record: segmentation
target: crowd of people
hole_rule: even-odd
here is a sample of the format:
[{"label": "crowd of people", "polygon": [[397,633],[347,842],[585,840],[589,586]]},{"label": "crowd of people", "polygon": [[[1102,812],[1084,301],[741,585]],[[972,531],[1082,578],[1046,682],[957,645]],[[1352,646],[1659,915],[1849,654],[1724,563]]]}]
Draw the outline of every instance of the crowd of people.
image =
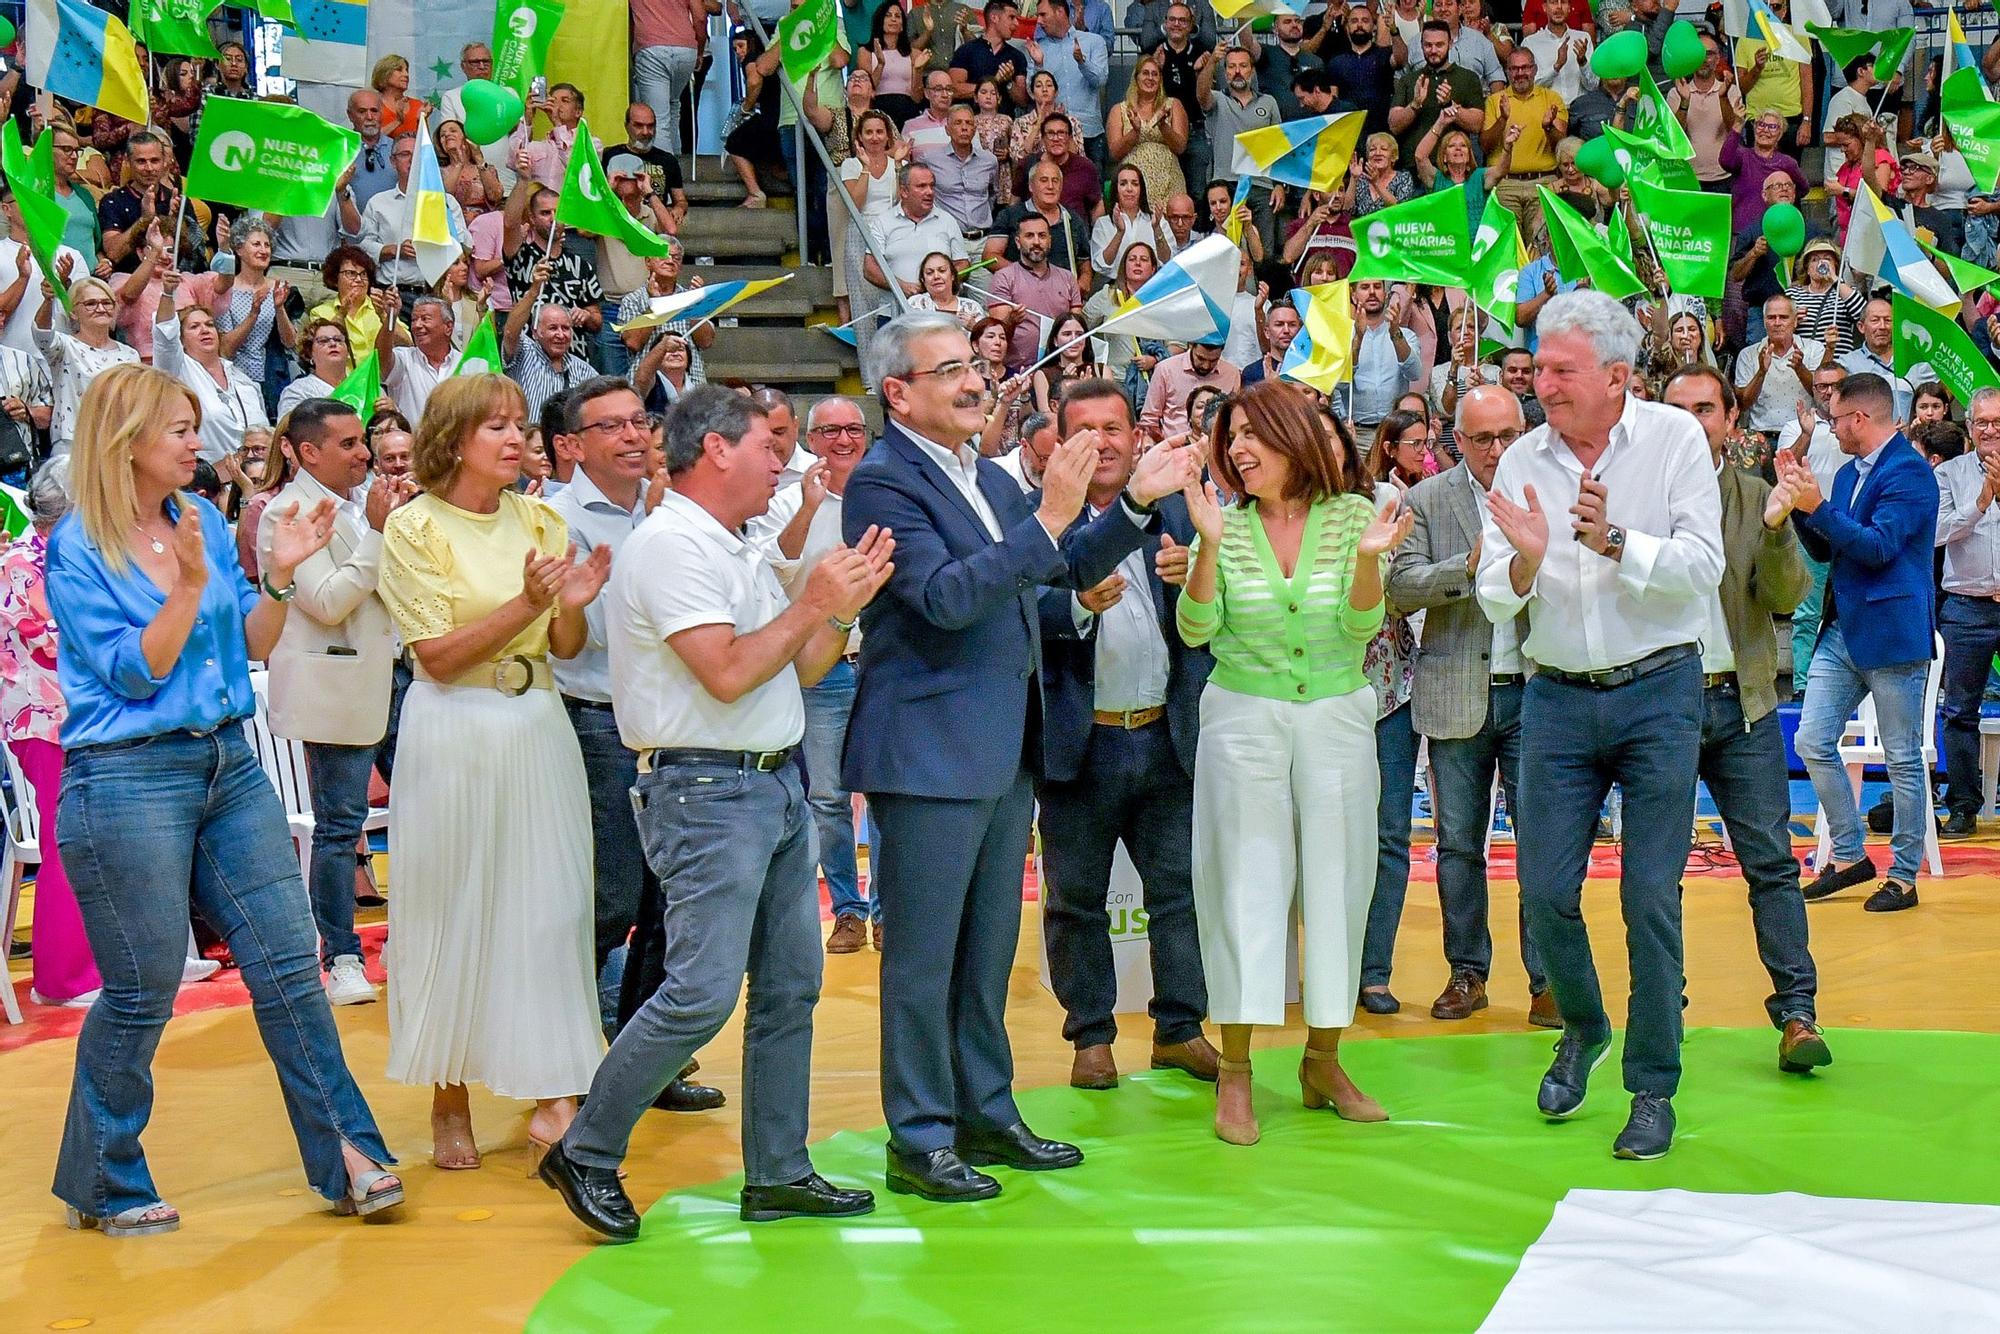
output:
[{"label": "crowd of people", "polygon": [[[713,4],[635,0],[633,90],[621,144],[578,143],[585,96],[558,82],[503,142],[472,144],[451,91],[427,121],[395,56],[346,105],[363,147],[323,218],[257,214],[182,198],[181,171],[204,98],[249,96],[247,53],[163,65],[151,127],[1,91],[51,129],[66,245],[44,273],[0,184],[0,472],[26,482],[32,526],[0,559],[0,716],[44,834],[34,925],[35,1000],[87,1007],[55,1189],[75,1226],[134,1236],[178,1227],[142,1153],[153,1051],[200,936],[242,970],[313,1187],[345,1214],[395,1208],[405,1187],[342,1053],[330,1006],[375,1002],[354,906],[375,891],[363,833],[377,779],[389,786],[388,1079],[431,1088],[435,1166],[479,1167],[468,1085],[526,1102],[541,1175],[591,1229],[630,1240],[640,1225],[618,1170],[644,1111],[717,1109],[696,1059],[744,1000],[744,1219],[863,1214],[873,1195],[819,1177],[806,1151],[813,1015],[825,953],[879,952],[887,1188],[937,1201],[989,1199],[1011,1170],[1075,1168],[1083,1150],[1035,1135],[1016,1108],[1005,1010],[1032,827],[1041,830],[1045,942],[1078,1088],[1115,1088],[1116,984],[1106,897],[1120,844],[1143,881],[1153,980],[1151,1065],[1216,1084],[1216,1136],[1253,1145],[1252,1040],[1303,1003],[1302,1100],[1359,1123],[1389,1116],[1340,1065],[1354,1014],[1398,1011],[1391,982],[1420,776],[1434,822],[1447,983],[1428,1012],[1461,1021],[1492,1003],[1488,844],[1498,801],[1515,828],[1528,1020],[1562,1032],[1537,1107],[1571,1116],[1612,1041],[1579,902],[1606,798],[1622,792],[1621,900],[1632,972],[1619,1158],[1657,1158],[1673,1144],[1682,1010],[1681,895],[1699,780],[1714,798],[1748,889],[1783,1071],[1826,1066],[1804,904],[1870,884],[1869,911],[1912,909],[1927,835],[1970,836],[1980,807],[1978,715],[2000,639],[2000,389],[1956,395],[1894,354],[1894,305],[1840,256],[1862,176],[1943,249],[1991,262],[2000,206],[1898,81],[1799,64],[1711,29],[1701,70],[1668,86],[1703,188],[1732,195],[1737,230],[1725,299],[1675,296],[1639,247],[1647,294],[1614,301],[1550,252],[1540,188],[1609,228],[1632,226],[1629,200],[1577,170],[1580,146],[1633,116],[1636,88],[1590,71],[1594,41],[1636,28],[1657,65],[1672,12],[1656,0],[1544,0],[1503,18],[1478,0],[1354,4],[1230,32],[1204,0],[1133,0],[1139,57],[1111,97],[1112,14],[1102,0],[844,5],[849,48],[794,89],[754,31],[734,40],[746,96],[725,141],[752,209],[793,188],[826,205],[804,248],[828,263],[886,425],[875,433],[856,399],[704,382],[712,323],[633,321],[683,284],[681,134]],[[1287,294],[1349,273],[1356,217],[1451,187],[1512,209],[1529,252],[1511,336],[1453,287],[1354,281],[1351,376],[1323,395],[1284,373],[1303,315]],[[1243,257],[1227,325],[1187,342],[1093,330],[1197,238],[1235,226]],[[1237,185],[1236,134],[1342,109],[1368,121],[1337,191]],[[1872,697],[1888,763],[1891,862],[1879,878],[1838,745],[1861,700]],[[555,221],[574,151],[594,152],[633,223],[668,239],[658,259]],[[461,258],[426,284],[404,240],[418,130],[434,137]],[[304,747],[315,825],[305,874],[243,727],[253,715]],[[1797,742],[1833,849],[1801,885],[1778,701],[1802,694]],[[1814,188],[1797,153],[1824,144],[1829,226],[1783,266],[1758,222]],[[1923,695],[1941,652],[1947,788],[1934,832]],[[800,117],[825,141],[833,172],[782,180]],[[1983,294],[1960,317],[1980,348],[2000,334],[2000,301]],[[332,396],[371,353],[382,369],[374,403]],[[458,366],[491,311],[502,364]],[[467,79],[492,72],[489,48],[461,52]],[[1296,911],[1299,995],[1285,982]]]}]

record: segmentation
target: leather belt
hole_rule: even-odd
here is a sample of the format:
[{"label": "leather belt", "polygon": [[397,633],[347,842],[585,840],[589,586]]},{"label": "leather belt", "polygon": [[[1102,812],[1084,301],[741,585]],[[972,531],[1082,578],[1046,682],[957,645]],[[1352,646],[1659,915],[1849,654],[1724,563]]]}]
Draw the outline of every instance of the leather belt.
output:
[{"label": "leather belt", "polygon": [[605,712],[614,712],[614,705],[610,702],[593,700],[566,694],[562,696],[565,706]]},{"label": "leather belt", "polygon": [[1527,677],[1524,673],[1514,672],[1516,673],[1495,673],[1490,675],[1489,682],[1490,686],[1497,687],[1516,685],[1524,683]]},{"label": "leather belt", "polygon": [[1136,730],[1150,725],[1160,720],[1164,715],[1164,706],[1153,706],[1136,710],[1114,711],[1095,710],[1093,714],[1094,723],[1098,725],[1116,727],[1126,730]]},{"label": "leather belt", "polygon": [[1977,603],[2000,603],[2000,593],[1992,594],[1971,594],[1947,590],[1947,596]]},{"label": "leather belt", "polygon": [[662,766],[672,764],[707,764],[734,767],[769,773],[781,768],[797,747],[786,747],[780,750],[765,752],[753,752],[699,748],[656,748],[639,751],[638,767],[639,773],[650,773]]},{"label": "leather belt", "polygon": [[1703,680],[1704,689],[1713,689],[1724,688],[1733,690],[1738,688],[1738,676],[1733,672],[1705,673]]},{"label": "leather belt", "polygon": [[1618,688],[1696,655],[1697,650],[1692,643],[1667,647],[1625,665],[1594,672],[1576,673],[1545,666],[1538,668],[1538,675],[1560,683],[1595,690],[1606,690]]},{"label": "leather belt", "polygon": [[515,654],[497,661],[480,664],[450,681],[438,681],[413,662],[413,671],[417,678],[436,684],[473,688],[490,688],[510,697],[521,697],[531,689],[553,690],[554,684],[547,659]]}]

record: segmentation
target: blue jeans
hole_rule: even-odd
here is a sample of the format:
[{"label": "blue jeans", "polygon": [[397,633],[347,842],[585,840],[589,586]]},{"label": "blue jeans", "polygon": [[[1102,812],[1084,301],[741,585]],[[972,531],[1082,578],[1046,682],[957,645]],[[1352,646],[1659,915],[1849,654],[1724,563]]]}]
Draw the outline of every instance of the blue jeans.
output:
[{"label": "blue jeans", "polygon": [[1819,632],[1830,566],[1815,560],[1801,550],[1801,557],[1812,578],[1810,587],[1792,614],[1793,692],[1803,696]]},{"label": "blue jeans", "polygon": [[[1491,686],[1486,723],[1472,737],[1430,740],[1431,767],[1435,785],[1431,800],[1437,834],[1437,875],[1445,957],[1453,970],[1471,972],[1483,981],[1490,976],[1492,954],[1486,845],[1491,816],[1491,793],[1496,774],[1517,830],[1520,822],[1520,720],[1523,684]],[[1524,906],[1519,919],[1522,954],[1532,994],[1541,994],[1548,985],[1527,932]]]},{"label": "blue jeans", "polygon": [[1581,910],[1581,897],[1600,810],[1614,782],[1624,796],[1624,838],[1620,890],[1631,982],[1623,1071],[1626,1090],[1670,1097],[1678,1090],[1684,982],[1680,885],[1689,852],[1702,721],[1702,681],[1699,657],[1691,654],[1622,686],[1601,691],[1536,674],[1525,687],[1522,711],[1521,809],[1516,821],[1522,894],[1531,934],[1568,1032],[1588,1042],[1606,1039],[1612,1034]]},{"label": "blue jeans", "polygon": [[[582,754],[592,811],[593,841],[595,966],[602,975],[611,952],[626,942],[635,923],[646,865],[630,794],[638,775],[636,753],[623,745],[611,706],[566,696],[562,698]],[[615,1013],[617,988],[611,984],[607,1013]]]},{"label": "blue jeans", "polygon": [[622,377],[627,374],[632,362],[632,354],[614,327],[621,299],[608,297],[601,303],[602,323],[593,338],[595,350],[594,362],[602,374]]},{"label": "blue jeans", "polygon": [[252,996],[254,1016],[276,1072],[309,1182],[323,1198],[338,1199],[347,1188],[343,1141],[384,1166],[393,1162],[347,1065],[320,978],[310,911],[278,799],[239,726],[230,723],[205,736],[177,733],[68,751],[58,819],[60,849],[105,986],[78,1037],[74,1080],[54,1184],[55,1195],[85,1213],[102,1217],[160,1201],[139,1141],[152,1109],[151,1062],[181,982],[190,904],[223,933]]},{"label": "blue jeans", "polygon": [[632,1129],[664,1088],[727,1022],[748,979],[744,1040],[742,1138],[747,1184],[790,1184],[813,1171],[806,1150],[813,1014],[819,995],[822,957],[808,815],[802,785],[790,765],[769,773],[713,762],[667,764],[638,778],[631,797],[645,853],[663,891],[666,947],[665,980],[619,1031],[564,1142],[579,1163],[613,1168],[625,1158]]},{"label": "blue jeans", "polygon": [[816,856],[827,883],[833,914],[881,918],[880,898],[864,899],[859,887],[852,795],[840,784],[841,760],[856,688],[856,671],[853,663],[839,660],[817,684],[803,691],[806,720],[803,749],[808,779],[810,807],[817,838]]},{"label": "blue jeans", "polygon": [[1378,810],[1378,855],[1376,881],[1365,930],[1360,977],[1360,987],[1386,986],[1390,979],[1395,941],[1406,898],[1409,875],[1412,811],[1418,743],[1407,702],[1376,722],[1377,759],[1381,782]]},{"label": "blue jeans", "polygon": [[304,748],[314,821],[311,845],[309,890],[314,921],[320,936],[322,961],[329,966],[336,957],[362,954],[360,942],[354,929],[356,850],[369,809],[369,785],[377,754],[376,746],[353,746],[306,742]]},{"label": "blue jeans", "polygon": [[1888,877],[1914,888],[1925,845],[1926,787],[1930,778],[1922,757],[1923,700],[1929,669],[1929,661],[1886,665],[1865,671],[1855,666],[1845,644],[1843,629],[1837,622],[1824,630],[1814,654],[1794,746],[1810,777],[1829,830],[1833,858],[1840,864],[1851,864],[1865,856],[1864,829],[1852,786],[1838,754],[1839,735],[1863,698],[1873,694],[1895,809]]},{"label": "blue jeans", "polygon": [[1749,887],[1749,905],[1759,954],[1775,989],[1767,1001],[1767,1015],[1779,1029],[1787,1018],[1815,1018],[1816,969],[1808,947],[1807,921],[1789,829],[1790,799],[1781,728],[1775,711],[1746,727],[1739,692],[1734,685],[1720,685],[1705,690],[1699,776],[1715,801],[1736,858]]},{"label": "blue jeans", "polygon": [[1948,779],[1945,807],[1952,813],[1976,814],[1983,804],[1982,779],[1979,756],[1980,709],[1994,658],[2000,651],[2000,604],[1990,599],[1947,594],[1939,618],[1944,647],[1940,702],[1944,755]]}]

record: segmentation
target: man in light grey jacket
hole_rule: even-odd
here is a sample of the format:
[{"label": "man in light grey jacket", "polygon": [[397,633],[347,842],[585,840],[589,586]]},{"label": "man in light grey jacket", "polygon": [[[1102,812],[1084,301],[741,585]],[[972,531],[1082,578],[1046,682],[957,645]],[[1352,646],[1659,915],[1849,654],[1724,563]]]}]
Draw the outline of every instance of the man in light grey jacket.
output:
[{"label": "man in light grey jacket", "polygon": [[[1526,429],[1520,403],[1507,388],[1490,384],[1474,388],[1459,400],[1454,427],[1463,462],[1412,487],[1406,500],[1416,520],[1410,537],[1397,552],[1388,576],[1387,595],[1400,608],[1427,612],[1413,679],[1412,710],[1415,730],[1431,739],[1432,799],[1438,846],[1438,884],[1450,981],[1431,1009],[1434,1018],[1460,1020],[1488,1005],[1486,987],[1491,965],[1486,849],[1492,787],[1497,776],[1510,815],[1518,822],[1519,712],[1528,665],[1520,650],[1522,631],[1515,623],[1490,623],[1473,595],[1486,491],[1503,452]],[[1531,983],[1530,1022],[1558,1028],[1561,1022],[1523,925],[1522,952]]]}]

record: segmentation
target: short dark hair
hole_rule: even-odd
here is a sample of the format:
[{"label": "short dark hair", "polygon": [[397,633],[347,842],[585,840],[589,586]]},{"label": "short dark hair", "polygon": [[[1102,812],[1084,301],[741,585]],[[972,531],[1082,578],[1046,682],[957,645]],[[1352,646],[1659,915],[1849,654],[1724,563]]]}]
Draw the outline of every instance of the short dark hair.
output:
[{"label": "short dark hair", "polygon": [[1703,362],[1696,362],[1681,366],[1668,376],[1661,386],[1660,395],[1662,399],[1673,385],[1685,379],[1709,379],[1716,387],[1726,415],[1734,412],[1737,406],[1736,392],[1729,381],[1717,367]]},{"label": "short dark hair", "polygon": [[540,427],[543,447],[552,460],[556,435],[569,433],[564,424],[566,419],[568,400],[573,390],[563,389],[555,392],[545,399],[539,412],[537,422]]},{"label": "short dark hair", "polygon": [[559,82],[550,87],[549,92],[552,97],[554,93],[566,91],[576,98],[579,109],[583,109],[586,104],[585,95],[575,84],[567,82]]},{"label": "short dark hair", "polygon": [[1103,377],[1089,377],[1071,382],[1063,388],[1057,410],[1057,424],[1059,433],[1067,437],[1070,431],[1068,413],[1071,405],[1084,402],[1117,399],[1125,406],[1128,424],[1132,423],[1132,404],[1121,385]]},{"label": "short dark hair", "polygon": [[[631,383],[622,376],[600,375],[587,380],[556,397],[563,401],[559,429],[564,434],[576,434],[583,429],[583,408],[588,402],[617,393],[637,393]],[[549,425],[545,409],[543,426],[545,436],[549,435]]]},{"label": "short dark hair", "polygon": [[344,244],[330,252],[320,267],[320,275],[326,287],[337,290],[337,276],[341,267],[351,261],[359,264],[365,271],[368,283],[372,286],[376,279],[377,267],[373,258],[363,249],[356,245]]},{"label": "short dark hair", "polygon": [[1073,135],[1075,134],[1075,123],[1068,113],[1061,110],[1052,110],[1044,116],[1041,123],[1044,130],[1052,123],[1060,120],[1067,131]]},{"label": "short dark hair", "polygon": [[1866,409],[1876,419],[1885,423],[1890,422],[1894,415],[1894,394],[1889,382],[1878,373],[1849,374],[1834,391],[1840,402]]},{"label": "short dark hair", "polygon": [[330,422],[335,418],[349,416],[360,417],[358,410],[347,402],[327,397],[307,398],[295,406],[288,415],[285,434],[295,445],[307,443],[318,444],[328,434]]},{"label": "short dark hair", "polygon": [[1967,437],[1964,428],[1948,419],[1918,425],[1913,431],[1913,442],[1919,450],[1927,456],[1946,461],[1964,454],[1967,446]]},{"label": "short dark hair", "polygon": [[1428,19],[1420,25],[1420,33],[1440,32],[1448,38],[1451,34],[1450,26],[1441,20],[1433,19]]},{"label": "short dark hair", "polygon": [[1300,68],[1293,74],[1292,85],[1295,92],[1332,92],[1336,86],[1330,75],[1322,68]]}]

